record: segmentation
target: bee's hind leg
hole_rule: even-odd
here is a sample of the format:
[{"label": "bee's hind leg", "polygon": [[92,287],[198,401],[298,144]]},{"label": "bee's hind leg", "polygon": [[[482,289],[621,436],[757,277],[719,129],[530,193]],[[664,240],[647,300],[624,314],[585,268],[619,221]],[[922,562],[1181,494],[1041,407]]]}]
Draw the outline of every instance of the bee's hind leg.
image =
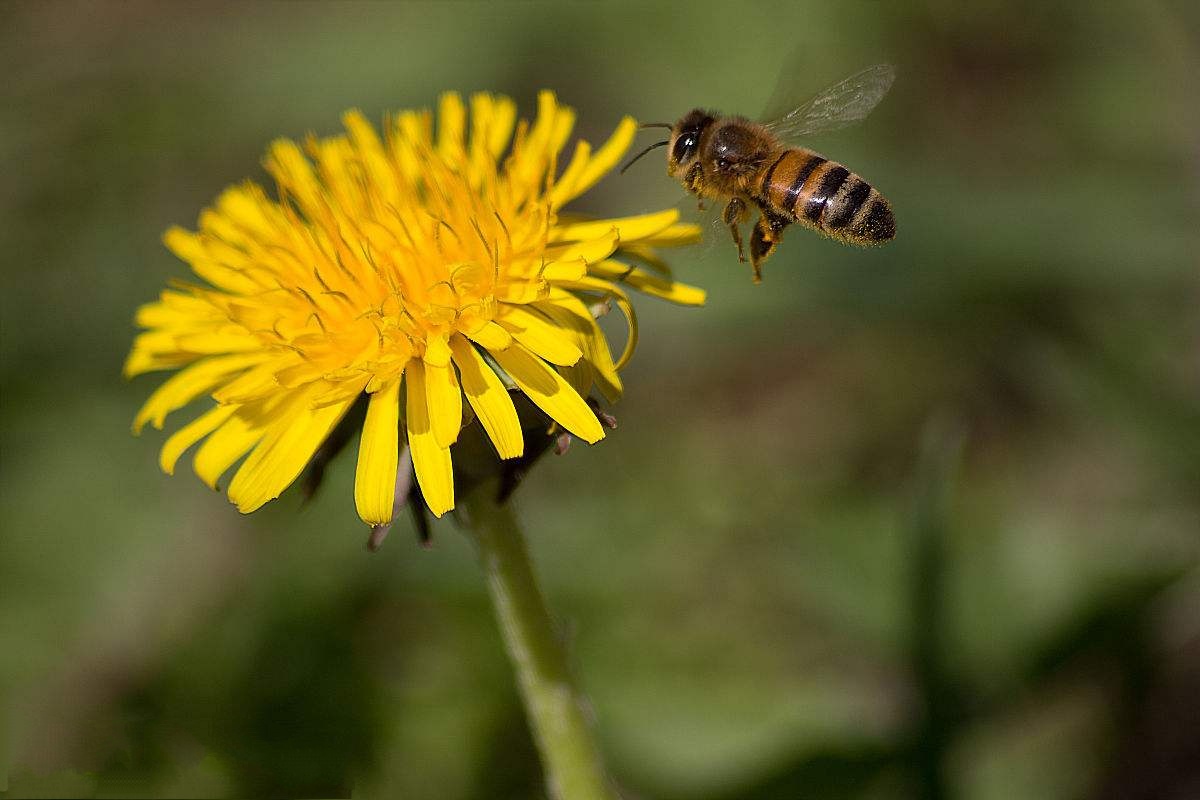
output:
[{"label": "bee's hind leg", "polygon": [[781,240],[783,231],[792,221],[785,216],[763,209],[751,235],[751,262],[754,273],[753,279],[756,284],[762,281],[761,265],[771,254]]},{"label": "bee's hind leg", "polygon": [[739,225],[745,222],[748,214],[748,206],[742,198],[734,197],[726,206],[722,215],[723,221],[729,228],[734,242],[738,250],[739,261],[744,263],[746,259]]}]

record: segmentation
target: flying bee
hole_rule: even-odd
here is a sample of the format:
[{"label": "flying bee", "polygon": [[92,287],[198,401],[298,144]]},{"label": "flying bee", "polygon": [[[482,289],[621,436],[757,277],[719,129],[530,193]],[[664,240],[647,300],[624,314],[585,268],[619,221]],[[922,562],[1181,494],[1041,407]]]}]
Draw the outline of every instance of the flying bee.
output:
[{"label": "flying bee", "polygon": [[727,201],[721,219],[728,226],[742,262],[746,261],[740,228],[749,218],[752,206],[761,212],[752,232],[749,249],[755,284],[761,282],[761,266],[779,244],[786,226],[797,223],[842,242],[862,246],[879,245],[894,238],[896,230],[891,205],[876,188],[846,167],[805,147],[789,143],[800,137],[841,128],[865,118],[891,87],[895,70],[889,65],[874,65],[823,90],[805,103],[772,122],[759,123],[695,108],[673,125],[654,122],[641,127],[663,127],[671,131],[668,139],[651,145],[628,162],[621,172],[656,147],[668,147],[667,173],[699,198]]}]

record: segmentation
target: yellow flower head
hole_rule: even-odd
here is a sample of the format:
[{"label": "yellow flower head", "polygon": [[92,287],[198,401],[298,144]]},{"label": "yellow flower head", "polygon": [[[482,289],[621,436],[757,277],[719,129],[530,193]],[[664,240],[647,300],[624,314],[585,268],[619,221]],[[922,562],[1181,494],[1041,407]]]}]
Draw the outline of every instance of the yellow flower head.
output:
[{"label": "yellow flower head", "polygon": [[[140,333],[125,364],[126,375],[185,367],[156,390],[135,418],[135,432],[149,422],[160,429],[167,414],[208,393],[216,405],[167,439],[160,465],[169,474],[184,451],[204,439],[193,459],[196,474],[214,489],[221,476],[245,456],[228,487],[229,498],[246,514],[276,497],[296,479],[330,432],[363,393],[370,396],[358,451],[355,497],[358,513],[369,525],[391,522],[401,442],[406,439],[419,485],[431,510],[438,516],[455,506],[451,451],[464,421],[463,396],[502,458],[520,457],[525,444],[508,387],[518,389],[560,426],[591,444],[605,435],[586,399],[593,387],[612,402],[622,393],[618,371],[636,344],[636,323],[622,283],[674,302],[700,305],[704,292],[671,281],[652,249],[698,239],[696,227],[678,223],[675,210],[610,220],[586,220],[561,213],[562,206],[591,187],[618,163],[633,139],[637,124],[625,117],[607,143],[595,151],[581,141],[561,173],[556,162],[573,127],[574,112],[543,91],[535,122],[518,122],[510,99],[480,93],[470,99],[470,116],[455,93],[441,97],[436,134],[429,111],[405,111],[386,123],[382,138],[357,110],[344,115],[345,136],[273,143],[264,163],[278,184],[278,201],[253,182],[228,189],[199,217],[199,232],[169,229],[164,241],[207,285],[179,284],[137,311]],[[627,316],[629,332],[623,355],[615,360],[588,306],[598,300],[615,302]],[[636,268],[617,259],[632,255],[655,271]]]}]

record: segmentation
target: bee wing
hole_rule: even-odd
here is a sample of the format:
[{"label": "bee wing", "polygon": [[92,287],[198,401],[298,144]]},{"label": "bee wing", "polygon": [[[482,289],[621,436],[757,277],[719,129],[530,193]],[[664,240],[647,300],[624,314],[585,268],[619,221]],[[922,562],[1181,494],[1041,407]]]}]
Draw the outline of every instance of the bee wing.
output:
[{"label": "bee wing", "polygon": [[870,67],[824,89],[802,105],[790,111],[777,119],[764,123],[765,127],[781,139],[793,139],[821,132],[840,129],[864,119],[888,92],[895,78],[894,66],[886,64],[878,64]]}]

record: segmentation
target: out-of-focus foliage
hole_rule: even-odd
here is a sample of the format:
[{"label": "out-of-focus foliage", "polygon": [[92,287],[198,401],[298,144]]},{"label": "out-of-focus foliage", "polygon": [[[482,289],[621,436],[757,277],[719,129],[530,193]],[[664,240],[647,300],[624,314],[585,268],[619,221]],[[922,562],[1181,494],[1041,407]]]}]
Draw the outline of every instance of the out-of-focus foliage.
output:
[{"label": "out-of-focus foliage", "polygon": [[[1199,19],[1187,2],[1134,4],[689,3],[685,5],[9,3],[0,8],[0,158],[2,503],[0,507],[0,684],[10,796],[283,797],[350,795],[454,799],[536,797],[539,772],[470,546],[451,520],[435,524],[432,550],[420,549],[406,523],[372,556],[351,504],[352,457],[331,464],[325,489],[305,507],[296,492],[247,519],[189,476],[164,477],[156,467],[158,432],[133,440],[127,425],[154,380],[120,381],[134,308],[184,271],[157,240],[168,224],[188,224],[221,188],[253,173],[270,138],[332,132],[350,105],[378,119],[387,109],[431,104],[442,89],[506,91],[528,109],[543,86],[580,110],[579,135],[598,140],[624,112],[649,120],[674,118],[697,104],[754,115],[786,64],[798,98],[871,62],[897,64],[896,88],[864,126],[810,143],[875,182],[895,204],[900,237],[886,248],[860,252],[793,229],[755,288],[726,237],[675,260],[677,275],[710,291],[704,311],[641,303],[643,336],[613,437],[544,462],[516,495],[552,606],[561,615],[614,772],[633,797],[691,800],[750,798],[1185,798],[1200,793],[1200,580],[1200,192]],[[683,196],[652,159],[604,182],[583,212],[646,211]]]}]

